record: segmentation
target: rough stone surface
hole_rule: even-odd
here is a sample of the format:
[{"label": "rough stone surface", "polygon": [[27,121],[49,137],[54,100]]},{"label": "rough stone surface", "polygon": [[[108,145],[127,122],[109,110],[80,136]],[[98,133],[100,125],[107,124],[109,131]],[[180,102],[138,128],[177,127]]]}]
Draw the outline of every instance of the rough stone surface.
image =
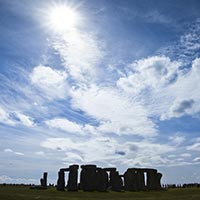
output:
[{"label": "rough stone surface", "polygon": [[69,171],[68,180],[67,187],[68,191],[77,191],[78,189],[78,170],[79,166],[77,165],[72,165],[69,167]]},{"label": "rough stone surface", "polygon": [[82,165],[81,168],[82,168],[80,180],[80,186],[83,191],[95,191],[96,189],[96,184],[97,186],[96,180],[97,182],[96,176],[97,178],[96,171],[96,165]]},{"label": "rough stone surface", "polygon": [[[109,188],[114,191],[120,191],[122,190],[131,191],[158,190],[162,190],[161,183],[162,174],[158,173],[156,169],[142,168],[128,168],[124,175],[120,175],[116,168],[100,168],[95,165],[82,165],[81,168],[80,179],[80,183],[78,183],[78,171],[79,165],[72,165],[67,168],[63,168],[59,170],[58,175],[57,186],[57,190],[65,190],[65,172],[69,172],[68,176],[67,187],[68,191],[76,191],[80,189],[84,191],[107,191]],[[45,171],[43,178],[41,178],[41,186],[47,187],[47,174]]]}]

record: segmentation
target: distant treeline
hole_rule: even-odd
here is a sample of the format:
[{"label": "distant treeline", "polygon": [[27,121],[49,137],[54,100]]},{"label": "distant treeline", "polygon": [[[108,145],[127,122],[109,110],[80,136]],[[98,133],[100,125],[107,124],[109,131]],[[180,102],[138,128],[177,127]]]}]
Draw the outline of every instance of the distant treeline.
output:
[{"label": "distant treeline", "polygon": [[166,189],[177,188],[199,188],[200,187],[200,183],[186,183],[188,184],[184,183],[186,184],[164,184],[163,183],[162,188]]},{"label": "distant treeline", "polygon": [[[162,188],[165,189],[181,188],[200,188],[200,183],[188,183],[186,184],[162,184]],[[20,183],[22,184],[8,183],[0,183],[0,186],[23,186],[28,187],[37,186],[34,184],[26,184]],[[48,187],[57,187],[57,185],[53,184],[49,183],[51,184],[48,184]]]}]

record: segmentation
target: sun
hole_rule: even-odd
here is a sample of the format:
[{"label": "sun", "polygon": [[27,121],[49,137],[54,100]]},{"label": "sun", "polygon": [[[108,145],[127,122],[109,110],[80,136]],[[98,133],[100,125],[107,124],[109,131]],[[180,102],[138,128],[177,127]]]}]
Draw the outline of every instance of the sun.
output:
[{"label": "sun", "polygon": [[78,21],[78,15],[75,9],[69,7],[65,5],[56,5],[49,10],[48,19],[50,28],[57,32],[61,32],[72,29],[77,25]]}]

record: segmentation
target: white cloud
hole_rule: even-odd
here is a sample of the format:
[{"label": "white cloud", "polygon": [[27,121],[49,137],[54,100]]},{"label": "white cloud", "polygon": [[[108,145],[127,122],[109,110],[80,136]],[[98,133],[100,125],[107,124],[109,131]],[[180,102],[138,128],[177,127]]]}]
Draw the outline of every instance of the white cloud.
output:
[{"label": "white cloud", "polygon": [[37,184],[38,182],[38,180],[36,179],[20,178],[15,178],[5,175],[1,175],[0,178],[0,183],[8,183],[8,184],[10,183],[15,184],[13,183],[20,184],[26,184],[24,183],[29,184]]},{"label": "white cloud", "polygon": [[0,178],[0,183],[7,183],[12,181],[12,178],[6,175],[1,175]]},{"label": "white cloud", "polygon": [[169,110],[170,111],[166,114],[168,115],[162,115],[161,119],[163,120],[173,117],[177,117],[177,118],[190,113],[187,111],[190,111],[194,103],[194,100],[192,99],[185,99],[187,100],[176,101],[174,102]]},{"label": "white cloud", "polygon": [[84,89],[78,88],[80,89],[72,89],[71,93],[72,101],[71,99],[72,105],[75,109],[79,109],[83,111],[88,115],[98,120],[100,124],[97,128],[98,131],[106,133],[110,133],[112,132],[120,135],[124,134],[128,134],[144,136],[156,136],[156,127],[154,123],[148,118],[148,114],[144,108],[140,104],[124,95],[117,90],[113,88],[105,87],[99,87],[93,84],[91,87]]},{"label": "white cloud", "polygon": [[172,154],[167,156],[169,157],[167,158],[173,158],[177,157],[177,155]]},{"label": "white cloud", "polygon": [[20,156],[24,156],[24,153],[20,152],[14,152],[15,154]]},{"label": "white cloud", "polygon": [[196,143],[195,143],[187,147],[187,150],[198,151],[200,151],[200,143],[198,142]]},{"label": "white cloud", "polygon": [[11,149],[4,149],[4,152],[8,152],[12,153],[14,151]]},{"label": "white cloud", "polygon": [[43,151],[39,151],[34,153],[37,155],[40,156],[45,156],[45,153]]},{"label": "white cloud", "polygon": [[85,80],[90,81],[94,79],[97,75],[97,67],[103,55],[102,47],[102,43],[101,43],[95,38],[94,34],[90,33],[83,32],[76,29],[74,29],[64,34],[58,38],[56,38],[52,45],[54,49],[58,52],[61,57],[64,66],[72,77],[78,81],[82,80],[81,81]]},{"label": "white cloud", "polygon": [[9,149],[4,149],[4,152],[9,153],[11,153],[16,155],[23,156],[25,154],[21,152],[13,151],[14,150],[7,148]]},{"label": "white cloud", "polygon": [[200,78],[200,59],[196,59],[192,62],[192,66],[186,70],[181,68],[181,63],[177,61],[173,61],[169,58],[165,56],[154,56],[148,58],[139,60],[128,66],[129,71],[127,75],[121,78],[116,82],[117,86],[131,98],[138,99],[143,106],[146,110],[149,116],[154,116],[158,117],[162,120],[166,120],[175,117],[180,117],[186,115],[193,115],[197,114],[200,110],[200,97],[199,95],[200,87],[198,83]]},{"label": "white cloud", "polygon": [[77,153],[72,152],[68,152],[64,154],[66,155],[65,156],[62,160],[62,161],[70,163],[76,162],[81,163],[85,162],[84,161],[83,157],[81,156],[79,152]]},{"label": "white cloud", "polygon": [[0,122],[3,123],[10,125],[15,125],[15,123],[10,117],[9,113],[4,110],[4,109],[0,107]]},{"label": "white cloud", "polygon": [[153,116],[160,117],[161,120],[166,120],[175,117],[180,117],[184,115],[193,115],[197,114],[200,110],[200,98],[199,93],[200,87],[198,83],[200,76],[200,59],[196,59],[192,62],[192,66],[186,70],[181,70],[181,63],[176,61],[172,61],[168,58],[164,56],[156,56],[140,60],[136,62],[129,66],[131,69],[133,71],[126,76],[120,78],[117,82],[117,86],[128,95],[133,98],[139,99],[141,103],[147,111],[149,116]]},{"label": "white cloud", "polygon": [[172,61],[167,57],[163,56],[155,56],[139,60],[135,62],[129,66],[131,71],[132,71],[129,75],[125,77],[121,77],[117,82],[117,86],[122,89],[126,92],[130,94],[136,94],[147,88],[147,89],[151,88],[156,89],[165,86],[171,82],[172,81],[173,81],[176,76],[178,68],[181,64],[180,62]]},{"label": "white cloud", "polygon": [[197,157],[193,159],[193,161],[198,162],[200,161],[200,157]]},{"label": "white cloud", "polygon": [[67,133],[74,133],[74,134],[83,136],[90,135],[95,135],[99,133],[97,127],[89,124],[80,124],[69,120],[65,118],[54,118],[50,120],[47,120],[44,122],[47,126],[51,128],[55,128],[59,130],[63,131]]},{"label": "white cloud", "polygon": [[169,138],[172,142],[174,145],[179,146],[185,141],[185,136],[182,136],[177,134],[173,136],[170,136]]},{"label": "white cloud", "polygon": [[185,73],[179,75],[176,82],[172,84],[167,88],[163,91],[166,95],[170,96],[171,100],[168,111],[167,110],[162,114],[161,119],[168,119],[174,117],[179,117],[187,114],[188,115],[194,115],[200,111],[200,98],[199,93],[200,87],[198,83],[199,82],[200,74],[200,59],[195,59],[192,63],[192,67]]},{"label": "white cloud", "polygon": [[67,151],[65,158],[60,160],[70,163],[76,162],[83,163],[103,163],[107,165],[107,163],[117,165],[125,164],[125,162],[129,166],[135,166],[138,162],[143,166],[166,165],[168,161],[165,155],[170,152],[176,150],[172,146],[163,144],[158,144],[150,142],[145,141],[135,142],[120,142],[113,138],[109,138],[93,137],[93,138],[81,140],[74,140],[67,138],[49,138],[45,141],[41,143],[42,147],[53,150],[58,150]]},{"label": "white cloud", "polygon": [[69,121],[68,119],[60,118],[57,118],[53,119],[45,121],[45,122],[48,126],[52,128],[56,128],[66,132],[74,133],[83,134],[83,129],[84,127],[82,125],[78,124],[75,122]]},{"label": "white cloud", "polygon": [[31,82],[46,94],[48,98],[65,98],[67,94],[67,86],[66,82],[67,76],[66,72],[52,69],[53,68],[46,66],[40,65],[35,67],[30,75]]},{"label": "white cloud", "polygon": [[18,117],[20,121],[24,126],[30,127],[33,127],[34,126],[34,122],[32,118],[28,116],[18,112],[16,114],[17,119]]},{"label": "white cloud", "polygon": [[179,156],[187,158],[192,156],[192,155],[188,153],[184,153]]},{"label": "white cloud", "polygon": [[185,63],[185,65],[191,64],[190,63],[191,61],[200,56],[199,52],[200,46],[200,35],[199,37],[200,29],[200,20],[199,18],[194,22],[190,23],[187,25],[186,30],[183,35],[182,34],[177,42],[177,40],[170,45],[166,47],[160,49],[159,52],[160,53],[174,58],[174,57],[178,60],[180,60]]},{"label": "white cloud", "polygon": [[32,118],[20,112],[16,111],[6,111],[0,107],[0,122],[10,125],[14,126],[15,125],[21,125],[21,124],[25,126],[30,127],[34,126],[34,123]]}]

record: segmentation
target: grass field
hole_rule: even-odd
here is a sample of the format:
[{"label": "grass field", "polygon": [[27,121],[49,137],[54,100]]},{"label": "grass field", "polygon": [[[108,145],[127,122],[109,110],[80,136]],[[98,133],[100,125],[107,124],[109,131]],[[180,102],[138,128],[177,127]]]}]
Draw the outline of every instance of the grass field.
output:
[{"label": "grass field", "polygon": [[95,200],[152,200],[156,199],[163,200],[200,200],[200,188],[175,189],[171,189],[167,191],[151,192],[110,192],[112,191],[106,192],[81,192],[83,191],[75,192],[66,192],[68,191],[60,192],[55,190],[57,189],[53,188],[49,188],[46,190],[32,190],[28,188],[30,187],[24,186],[0,186],[0,200],[31,200],[35,199],[48,200],[90,200],[94,199]]}]

